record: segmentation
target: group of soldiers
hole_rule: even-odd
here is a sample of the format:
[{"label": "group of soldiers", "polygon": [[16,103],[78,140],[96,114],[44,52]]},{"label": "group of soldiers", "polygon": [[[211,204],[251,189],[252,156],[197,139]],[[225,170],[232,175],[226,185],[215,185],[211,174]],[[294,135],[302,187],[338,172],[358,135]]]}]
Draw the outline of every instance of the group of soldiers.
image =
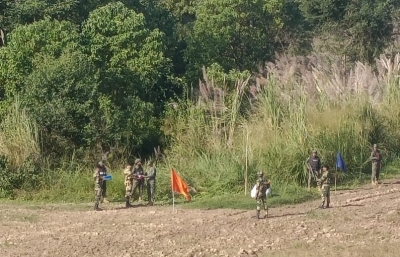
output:
[{"label": "group of soldiers", "polygon": [[[150,160],[147,164],[147,168],[146,173],[142,166],[142,162],[140,159],[136,159],[133,167],[129,163],[126,167],[123,172],[125,177],[124,181],[125,191],[125,208],[132,207],[130,202],[131,198],[135,193],[138,189],[138,202],[142,201],[142,197],[145,185],[147,185],[148,201],[148,206],[153,206],[155,199],[156,177],[156,169],[154,166],[154,161]],[[94,209],[99,211],[99,204],[103,202],[108,202],[107,198],[106,189],[106,182],[107,170],[103,162],[99,162],[96,166],[93,177],[95,181],[95,204]]]},{"label": "group of soldiers", "polygon": [[[127,165],[124,171],[125,178],[124,182],[125,190],[125,205],[127,208],[132,206],[130,202],[132,195],[138,190],[139,192],[138,201],[142,201],[142,196],[145,184],[145,180],[147,180],[148,206],[152,206],[155,200],[156,172],[153,161],[148,162],[148,168],[145,173],[142,166],[142,160],[136,159],[134,163],[134,167]],[[328,165],[321,165],[321,161],[316,150],[313,150],[311,156],[307,159],[306,164],[309,171],[309,185],[312,177],[317,183],[318,188],[321,193],[321,198],[322,202],[319,208],[329,208],[330,204],[330,185],[332,180]],[[106,190],[106,180],[104,179],[107,174],[106,168],[103,162],[99,162],[96,167],[94,174],[95,184],[95,210],[99,210],[99,203],[103,201],[107,203]],[[256,184],[257,218],[260,218],[261,204],[265,212],[264,218],[268,218],[268,207],[266,199],[267,195],[267,191],[270,187],[271,181],[265,177],[263,172],[257,172],[258,178]],[[371,181],[373,185],[379,184],[379,177],[382,164],[382,156],[375,143],[369,159],[372,163],[372,172]]]},{"label": "group of soldiers", "polygon": [[[329,208],[330,206],[330,186],[332,178],[328,165],[322,165],[319,157],[316,150],[313,150],[311,156],[307,159],[306,164],[310,174],[309,179],[309,185],[312,177],[317,183],[318,188],[321,193],[321,197],[322,203],[318,207],[322,209]],[[268,206],[266,200],[266,192],[270,185],[271,181],[265,178],[263,172],[258,172],[258,177],[256,185],[257,216],[260,220],[260,211],[262,204],[265,211],[264,218],[268,217]],[[380,152],[377,147],[377,144],[373,144],[372,151],[369,160],[372,164],[372,170],[371,181],[372,185],[379,185],[379,177],[382,165],[382,156]]]}]

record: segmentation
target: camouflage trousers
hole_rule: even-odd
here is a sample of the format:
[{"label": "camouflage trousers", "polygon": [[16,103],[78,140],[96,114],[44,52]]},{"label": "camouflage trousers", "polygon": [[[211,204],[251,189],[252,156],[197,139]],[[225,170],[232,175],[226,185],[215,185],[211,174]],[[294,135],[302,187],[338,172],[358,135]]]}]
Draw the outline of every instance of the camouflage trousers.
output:
[{"label": "camouflage trousers", "polygon": [[132,181],[130,180],[126,180],[124,184],[125,186],[125,196],[126,198],[130,198],[132,193]]},{"label": "camouflage trousers", "polygon": [[95,200],[96,204],[100,203],[100,202],[102,195],[102,188],[100,184],[99,183],[95,183]]},{"label": "camouflage trousers", "polygon": [[322,184],[321,191],[321,195],[322,205],[326,204],[325,203],[329,205],[330,201],[330,185],[328,185],[324,184],[323,186]]},{"label": "camouflage trousers", "polygon": [[268,211],[268,208],[266,196],[260,196],[262,197],[258,197],[257,200],[257,211],[260,211],[261,207],[261,205],[263,205],[263,209],[266,211]]},{"label": "camouflage trousers", "polygon": [[380,170],[381,166],[380,163],[376,162],[372,162],[372,174],[371,178],[373,182],[377,182],[379,179]]},{"label": "camouflage trousers", "polygon": [[144,188],[144,180],[133,180],[132,191],[132,195],[131,193],[132,197],[135,193],[136,191],[137,188],[139,192],[139,200],[141,199],[143,194]]},{"label": "camouflage trousers", "polygon": [[101,194],[103,198],[106,198],[107,196],[106,189],[107,191],[106,182],[107,181],[103,181],[101,185]]},{"label": "camouflage trousers", "polygon": [[154,179],[149,179],[147,182],[147,187],[148,201],[154,203],[155,199],[155,192],[156,184]]}]

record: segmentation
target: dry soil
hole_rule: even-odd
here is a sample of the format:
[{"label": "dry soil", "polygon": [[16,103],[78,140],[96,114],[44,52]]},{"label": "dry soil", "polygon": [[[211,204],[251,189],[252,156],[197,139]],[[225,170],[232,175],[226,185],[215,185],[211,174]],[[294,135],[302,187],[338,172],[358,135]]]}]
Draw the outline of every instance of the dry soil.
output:
[{"label": "dry soil", "polygon": [[0,257],[35,256],[118,256],[122,257],[135,256],[357,256],[400,256],[400,180],[388,180],[377,186],[367,185],[354,190],[332,192],[332,208],[322,210],[316,209],[320,201],[270,209],[270,218],[257,220],[254,211],[221,209],[217,210],[195,210],[178,208],[174,213],[171,206],[136,207],[127,209],[120,208],[120,204],[109,203],[102,205],[103,211],[91,211],[92,204],[78,205],[65,204],[49,205],[18,204],[9,202],[0,204]]}]

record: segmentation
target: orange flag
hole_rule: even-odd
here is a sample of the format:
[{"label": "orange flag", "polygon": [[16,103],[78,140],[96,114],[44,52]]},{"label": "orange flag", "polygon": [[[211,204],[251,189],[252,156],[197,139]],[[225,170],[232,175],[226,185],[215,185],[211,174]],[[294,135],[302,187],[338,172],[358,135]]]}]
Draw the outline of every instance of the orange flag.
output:
[{"label": "orange flag", "polygon": [[191,197],[188,192],[188,188],[187,184],[183,181],[173,168],[171,170],[171,182],[172,190],[179,193],[183,194],[187,200],[187,201],[191,201]]}]

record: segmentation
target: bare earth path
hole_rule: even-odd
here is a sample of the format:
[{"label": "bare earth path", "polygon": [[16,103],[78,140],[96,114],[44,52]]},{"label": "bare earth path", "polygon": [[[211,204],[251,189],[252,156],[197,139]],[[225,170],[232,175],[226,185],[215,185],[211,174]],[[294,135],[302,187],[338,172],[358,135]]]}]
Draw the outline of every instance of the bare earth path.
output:
[{"label": "bare earth path", "polygon": [[0,204],[0,257],[37,256],[167,256],[315,256],[400,256],[400,180],[389,180],[377,187],[364,186],[356,190],[332,192],[332,208],[324,210],[316,210],[319,201],[296,205],[270,209],[270,219],[258,220],[254,218],[255,211],[225,210],[194,210],[180,209],[174,214],[171,207],[142,207],[118,210],[117,205],[108,204],[104,205],[105,211],[95,212],[90,209],[92,205],[79,206],[69,205],[44,205],[37,207],[32,205]]}]

